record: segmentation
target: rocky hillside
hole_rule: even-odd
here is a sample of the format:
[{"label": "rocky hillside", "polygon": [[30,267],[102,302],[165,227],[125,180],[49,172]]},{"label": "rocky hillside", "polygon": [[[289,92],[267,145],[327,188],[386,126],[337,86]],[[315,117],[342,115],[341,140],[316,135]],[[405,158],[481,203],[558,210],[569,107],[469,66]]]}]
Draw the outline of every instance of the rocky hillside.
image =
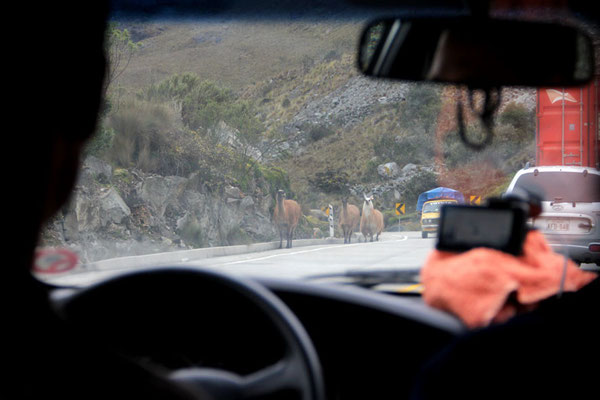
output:
[{"label": "rocky hillside", "polygon": [[273,201],[269,193],[261,194],[260,189],[250,195],[233,186],[225,187],[222,193],[216,194],[209,191],[196,174],[186,177],[149,174],[133,169],[113,169],[109,164],[91,155],[85,161],[71,202],[44,232],[44,242],[49,245],[67,245],[80,254],[83,260],[90,261],[119,256],[144,254],[181,249],[272,240],[277,235],[269,217]]},{"label": "rocky hillside", "polygon": [[[115,29],[128,29],[136,48],[126,69],[112,85],[97,136],[91,141],[72,201],[45,230],[42,244],[68,246],[76,250],[84,261],[162,251],[273,240],[277,234],[270,220],[275,190],[282,188],[302,205],[303,214],[296,237],[308,237],[325,228],[319,208],[331,202],[338,208],[340,192],[316,189],[314,180],[318,175],[330,172],[344,177],[347,191],[357,196],[352,202],[359,203],[362,191],[376,194],[376,206],[385,211],[386,223],[394,223],[393,204],[399,196],[409,207],[420,192],[442,184],[485,195],[500,189],[520,166],[532,156],[534,90],[505,89],[493,147],[482,154],[465,151],[456,134],[456,102],[464,98],[461,92],[452,88],[375,80],[357,74],[354,51],[360,27],[357,23],[321,23],[265,24],[246,22],[239,24],[223,21],[203,24],[134,23],[119,25]],[[466,118],[474,138],[482,134],[473,116]]]}]

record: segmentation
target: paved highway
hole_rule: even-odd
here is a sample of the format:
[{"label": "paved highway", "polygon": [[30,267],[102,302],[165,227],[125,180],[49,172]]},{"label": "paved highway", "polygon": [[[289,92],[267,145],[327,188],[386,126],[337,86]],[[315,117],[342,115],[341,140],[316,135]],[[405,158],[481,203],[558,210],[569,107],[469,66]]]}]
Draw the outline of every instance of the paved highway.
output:
[{"label": "paved highway", "polygon": [[204,260],[187,264],[216,269],[234,274],[242,274],[250,276],[267,276],[293,278],[322,274],[341,273],[348,270],[409,269],[419,268],[424,262],[429,252],[435,244],[435,239],[422,239],[420,232],[385,232],[380,237],[380,241],[374,242],[310,246],[287,249],[281,249],[230,257],[223,257]]},{"label": "paved highway", "polygon": [[[435,244],[435,238],[421,239],[421,232],[384,232],[377,242],[342,244],[324,244],[296,247],[289,249],[275,249],[250,253],[199,259],[164,263],[160,265],[181,265],[208,268],[233,274],[254,277],[274,277],[295,279],[324,274],[337,274],[352,270],[412,269],[420,268],[424,263],[428,254]],[[119,260],[118,267],[111,266],[112,261],[107,261],[107,268],[78,271],[61,275],[48,275],[41,277],[47,281],[61,285],[85,285],[128,271],[129,259],[124,258]],[[582,264],[583,269],[598,270],[598,267],[592,264]],[[159,259],[160,255],[144,256],[146,262]]]},{"label": "paved highway", "polygon": [[[322,274],[342,273],[348,270],[413,269],[421,267],[435,243],[435,238],[422,239],[420,232],[384,232],[377,242],[342,244],[328,244],[297,247],[290,249],[280,249],[229,256],[207,258],[195,261],[191,260],[177,264],[181,265],[202,267],[230,273],[254,277],[262,276],[292,278],[299,278]],[[64,285],[85,285],[112,276],[123,273],[123,268],[118,270],[88,271],[45,277],[47,281]]]}]

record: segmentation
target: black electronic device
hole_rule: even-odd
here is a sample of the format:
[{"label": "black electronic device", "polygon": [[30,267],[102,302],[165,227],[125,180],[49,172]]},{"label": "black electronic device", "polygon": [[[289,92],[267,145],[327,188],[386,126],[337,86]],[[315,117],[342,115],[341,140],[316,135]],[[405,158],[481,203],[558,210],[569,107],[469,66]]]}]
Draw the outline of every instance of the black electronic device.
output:
[{"label": "black electronic device", "polygon": [[523,244],[528,230],[527,219],[534,213],[538,212],[535,204],[523,198],[515,196],[511,197],[489,199],[485,206],[456,205],[447,205],[442,207],[436,249],[446,251],[461,252],[480,247],[485,247],[499,250],[514,255],[522,254]]}]

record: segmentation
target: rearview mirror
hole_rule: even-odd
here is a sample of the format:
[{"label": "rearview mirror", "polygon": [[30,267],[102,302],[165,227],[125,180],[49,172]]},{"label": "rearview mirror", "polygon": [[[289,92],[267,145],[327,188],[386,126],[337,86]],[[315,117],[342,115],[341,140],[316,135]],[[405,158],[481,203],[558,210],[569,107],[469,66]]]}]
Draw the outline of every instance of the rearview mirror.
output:
[{"label": "rearview mirror", "polygon": [[416,81],[429,81],[468,85],[473,88],[485,88],[505,86],[572,86],[584,84],[592,78],[594,69],[592,39],[575,28],[552,24],[486,19],[461,18],[403,20],[399,19],[383,19],[372,22],[365,29],[361,39],[358,62],[360,70],[367,75],[377,77]]}]

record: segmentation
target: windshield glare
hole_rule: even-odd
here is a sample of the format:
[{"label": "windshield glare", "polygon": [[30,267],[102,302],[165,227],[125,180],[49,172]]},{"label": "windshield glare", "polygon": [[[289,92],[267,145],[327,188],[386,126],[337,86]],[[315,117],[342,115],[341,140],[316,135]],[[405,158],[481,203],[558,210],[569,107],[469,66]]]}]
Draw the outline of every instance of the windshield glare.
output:
[{"label": "windshield glare", "polygon": [[554,172],[539,172],[537,175],[532,172],[521,175],[515,184],[515,188],[519,188],[536,192],[546,201],[583,202],[600,202],[600,175],[594,174]]},{"label": "windshield glare", "polygon": [[[536,163],[536,88],[504,88],[495,121],[493,144],[479,153],[466,148],[458,136],[456,111],[458,102],[470,103],[466,91],[453,86],[375,80],[359,75],[356,66],[357,42],[366,19],[329,19],[324,20],[286,19],[265,20],[205,19],[201,21],[113,21],[108,28],[106,50],[110,66],[105,83],[104,102],[95,136],[87,143],[78,180],[69,204],[46,226],[39,248],[68,248],[79,260],[71,267],[59,267],[50,257],[38,265],[37,274],[44,279],[73,283],[67,276],[102,275],[111,271],[158,265],[193,265],[242,274],[297,278],[356,270],[414,269],[420,267],[435,244],[435,225],[429,220],[430,237],[423,230],[421,212],[437,212],[442,203],[429,203],[421,210],[416,209],[419,194],[441,187],[459,191],[467,201],[502,195],[519,169]],[[540,173],[521,176],[517,186],[541,186],[549,200],[597,201],[598,175]],[[466,134],[475,142],[486,134],[475,114],[465,107]],[[379,210],[381,220],[361,230],[361,219],[366,215],[376,215]],[[476,91],[473,105],[480,105],[484,96]]]},{"label": "windshield glare", "polygon": [[435,204],[430,203],[426,203],[423,207],[423,213],[435,212],[439,212],[440,210],[440,205],[439,203]]},{"label": "windshield glare", "polygon": [[424,204],[423,207],[423,213],[436,213],[440,212],[442,206],[449,204],[456,203],[454,202],[449,201],[446,201],[442,202],[429,202]]}]

